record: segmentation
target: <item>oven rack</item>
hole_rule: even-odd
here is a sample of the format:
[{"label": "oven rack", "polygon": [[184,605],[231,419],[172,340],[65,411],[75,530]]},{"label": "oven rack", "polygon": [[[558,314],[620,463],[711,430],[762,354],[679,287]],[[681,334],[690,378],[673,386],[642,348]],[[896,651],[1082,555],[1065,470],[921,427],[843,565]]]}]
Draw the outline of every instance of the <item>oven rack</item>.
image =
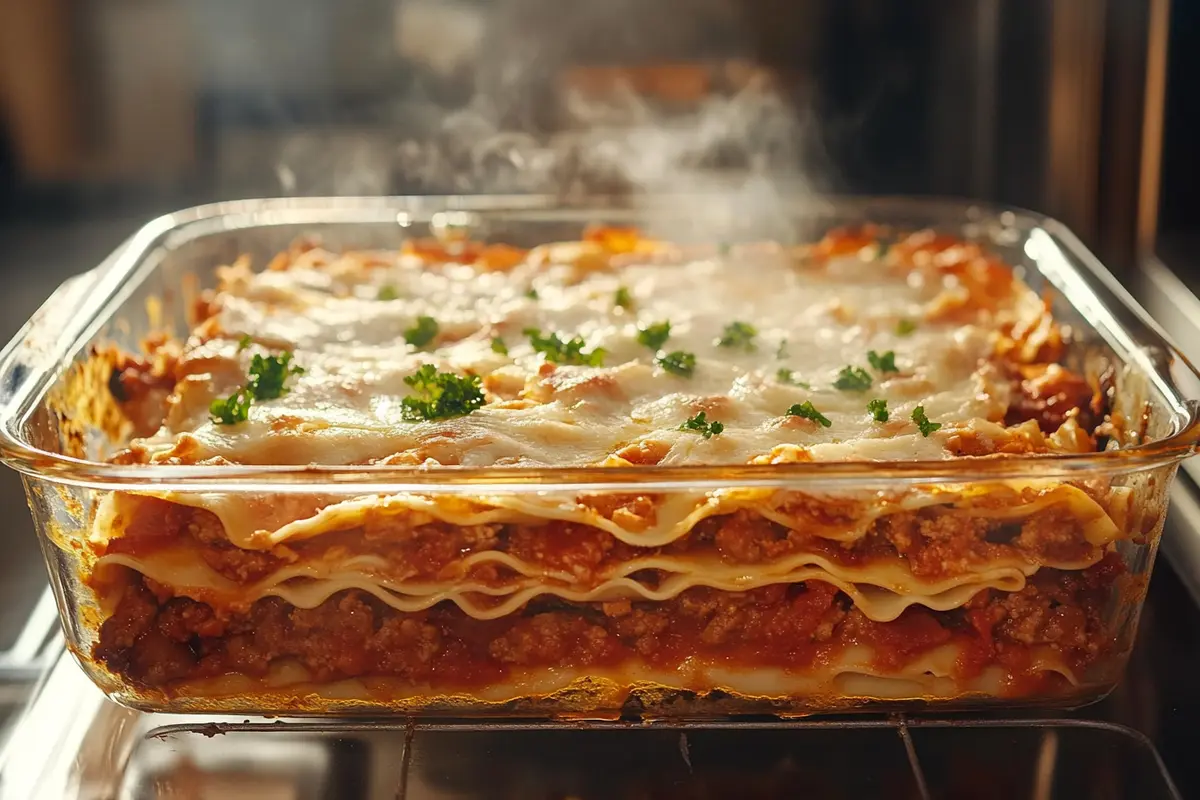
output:
[{"label": "oven rack", "polygon": [[[0,767],[0,799],[166,797],[182,781],[198,797],[287,797],[299,800],[399,798],[406,800],[441,798],[600,798],[821,797],[886,797],[928,800],[968,796],[1044,800],[1093,796],[1150,800],[1181,798],[1150,739],[1131,728],[1106,721],[1066,716],[946,717],[907,716],[679,721],[582,721],[445,719],[296,719],[264,720],[148,714],[120,707],[104,699],[66,653],[57,661],[4,751]],[[238,785],[250,794],[229,794]]]}]

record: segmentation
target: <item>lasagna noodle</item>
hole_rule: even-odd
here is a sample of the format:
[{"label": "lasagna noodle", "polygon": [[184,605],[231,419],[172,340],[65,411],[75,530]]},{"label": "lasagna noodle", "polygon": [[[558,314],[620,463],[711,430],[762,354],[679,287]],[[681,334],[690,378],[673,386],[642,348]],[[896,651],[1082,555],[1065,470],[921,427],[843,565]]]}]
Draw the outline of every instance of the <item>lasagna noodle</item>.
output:
[{"label": "lasagna noodle", "polygon": [[[364,555],[337,563],[289,565],[275,570],[268,578],[250,585],[237,584],[209,568],[196,553],[186,550],[161,551],[149,556],[107,555],[100,559],[97,566],[126,566],[181,595],[217,606],[242,606],[266,596],[276,596],[299,608],[314,608],[339,591],[362,589],[398,611],[414,613],[448,600],[474,619],[495,619],[517,611],[537,596],[550,595],[575,603],[594,603],[625,599],[636,601],[664,601],[698,585],[725,591],[743,591],[763,586],[818,580],[837,586],[870,619],[881,622],[895,620],[908,606],[918,604],[941,612],[959,607],[983,590],[1019,591],[1038,567],[1023,560],[993,561],[983,569],[930,582],[913,577],[900,558],[847,568],[819,555],[799,554],[767,564],[733,565],[710,559],[652,556],[621,563],[595,587],[577,588],[569,579],[549,579],[504,553],[478,553],[471,557],[472,565],[498,562],[523,575],[504,585],[472,581],[395,581],[377,576],[381,560]],[[666,575],[651,587],[635,576],[643,570],[658,570]],[[1099,560],[1099,554],[1085,562],[1052,565],[1060,569],[1084,569]]]},{"label": "lasagna noodle", "polygon": [[[551,595],[573,602],[600,602],[618,599],[665,600],[694,585],[736,592],[769,584],[824,580],[844,591],[869,618],[879,621],[892,620],[914,603],[942,611],[959,607],[984,588],[1018,592],[1040,566],[1070,570],[1091,567],[1105,551],[1095,545],[1086,557],[1071,562],[1060,560],[994,559],[989,563],[933,582],[914,577],[902,558],[873,558],[865,564],[845,565],[819,554],[800,552],[768,563],[730,564],[711,556],[651,554],[621,561],[607,568],[598,584],[581,587],[570,572],[548,570],[499,551],[476,552],[441,569],[446,578],[417,582],[387,578],[388,562],[368,552],[331,561],[324,558],[282,566],[257,583],[241,586],[206,566],[201,555],[193,548],[179,546],[140,557],[115,552],[100,558],[98,565],[124,565],[181,594],[217,604],[246,603],[267,595],[278,596],[299,607],[313,608],[338,591],[351,588],[363,589],[399,611],[418,611],[448,600],[476,619],[493,619],[516,611],[536,596]],[[435,519],[458,525],[485,524],[514,519],[530,520],[528,512],[501,507],[482,512],[436,515],[440,507],[424,498],[405,495],[387,499],[367,498],[341,503],[337,514],[324,517],[324,524],[350,530],[364,515],[388,508],[399,515],[419,508],[420,520]],[[1044,491],[1037,499],[1005,508],[958,508],[958,513],[1011,519],[1060,505],[1085,522],[1086,539],[1107,543],[1115,537],[1115,525],[1085,492],[1060,484]],[[473,568],[489,563],[510,570],[516,577],[500,585],[460,579]],[[125,496],[122,510],[110,509],[107,531],[119,527],[112,521],[121,514],[136,516],[138,507],[135,497]],[[633,577],[644,569],[660,572],[666,577],[650,585]],[[603,518],[588,509],[590,522]]]},{"label": "lasagna noodle", "polygon": [[[859,540],[876,520],[890,511],[912,511],[933,506],[949,506],[948,512],[1015,521],[1052,507],[1063,507],[1082,525],[1085,540],[1100,548],[1120,538],[1120,530],[1104,507],[1078,487],[1050,482],[1013,481],[974,489],[917,489],[894,500],[859,498],[853,521],[824,524],[807,516],[798,518],[788,513],[785,494],[783,506],[773,502],[776,493],[769,490],[720,490],[703,495],[671,494],[655,504],[655,520],[645,529],[631,531],[577,500],[535,495],[480,496],[469,499],[409,494],[361,497],[319,505],[311,516],[287,521],[270,531],[272,498],[212,493],[115,493],[105,498],[97,515],[92,541],[99,543],[117,536],[136,518],[138,498],[143,495],[210,511],[219,518],[229,542],[244,549],[263,549],[361,525],[366,515],[410,515],[413,525],[435,520],[460,526],[557,520],[595,527],[634,547],[660,547],[680,539],[704,518],[750,509],[781,525],[840,543]],[[1129,492],[1116,488],[1112,505],[1120,508]],[[819,505],[823,498],[811,498]]]},{"label": "lasagna noodle", "polygon": [[[377,677],[318,682],[302,667],[294,663],[276,664],[265,679],[234,675],[184,681],[172,688],[172,702],[187,704],[192,697],[210,703],[212,697],[249,696],[257,702],[279,691],[280,707],[293,708],[315,698],[344,702],[347,708],[382,708],[420,711],[432,707],[478,709],[521,701],[545,700],[556,710],[618,708],[631,696],[673,698],[677,692],[722,693],[737,701],[778,702],[795,708],[797,698],[806,698],[820,708],[850,706],[863,700],[908,700],[953,699],[972,695],[1002,697],[1012,693],[1013,675],[1001,665],[988,665],[976,677],[958,678],[956,665],[962,657],[961,648],[951,642],[924,653],[901,667],[881,667],[870,647],[850,647],[829,662],[802,672],[773,668],[740,669],[694,660],[684,669],[666,671],[633,661],[618,668],[530,668],[494,683],[462,693],[387,677]],[[1074,688],[1081,688],[1082,676],[1051,647],[1037,647],[1030,653],[1030,672],[1058,675]]]}]

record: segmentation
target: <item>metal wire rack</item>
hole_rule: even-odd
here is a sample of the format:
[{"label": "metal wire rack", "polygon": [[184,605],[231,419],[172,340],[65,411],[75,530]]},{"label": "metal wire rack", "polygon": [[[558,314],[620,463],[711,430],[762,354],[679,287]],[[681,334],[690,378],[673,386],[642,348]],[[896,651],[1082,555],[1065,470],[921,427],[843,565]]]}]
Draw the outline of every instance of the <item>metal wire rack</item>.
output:
[{"label": "metal wire rack", "polygon": [[[1086,797],[1180,798],[1151,742],[1134,730],[1111,723],[1077,719],[1021,719],[927,718],[896,715],[885,718],[711,720],[707,721],[595,722],[436,720],[322,722],[308,721],[172,724],[147,730],[143,739],[150,749],[183,747],[197,763],[204,760],[201,751],[216,738],[277,737],[296,743],[323,742],[329,753],[364,754],[374,745],[394,754],[391,797],[518,797],[527,798],[790,797],[806,786],[809,796],[914,798],[981,797],[1048,799]],[[358,790],[343,796],[344,785],[313,797],[376,797]],[[243,748],[233,741],[213,749]]]}]

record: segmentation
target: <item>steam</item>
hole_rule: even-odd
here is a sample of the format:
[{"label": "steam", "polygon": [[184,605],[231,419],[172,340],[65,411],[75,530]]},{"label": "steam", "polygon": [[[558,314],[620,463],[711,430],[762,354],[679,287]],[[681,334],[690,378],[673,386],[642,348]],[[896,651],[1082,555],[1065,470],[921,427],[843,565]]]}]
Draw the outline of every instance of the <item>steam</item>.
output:
[{"label": "steam", "polygon": [[619,104],[593,102],[573,93],[564,103],[568,122],[564,131],[546,135],[501,129],[497,113],[486,98],[477,98],[465,108],[449,112],[427,106],[412,116],[441,118],[418,134],[393,142],[351,133],[333,134],[300,133],[289,138],[282,149],[276,170],[282,191],[289,194],[329,191],[338,194],[439,193],[546,193],[569,199],[598,194],[684,194],[730,188],[731,182],[786,184],[791,193],[808,189],[802,148],[811,127],[770,88],[752,84],[730,97],[711,97],[689,112],[664,112],[626,88]]},{"label": "steam", "polygon": [[[655,196],[723,198],[747,214],[763,214],[775,207],[782,192],[793,198],[815,193],[805,152],[814,140],[811,116],[789,104],[775,89],[767,74],[733,82],[715,66],[710,81],[718,90],[689,101],[655,99],[618,82],[600,97],[563,87],[563,43],[557,41],[550,56],[547,42],[516,41],[497,59],[472,62],[472,46],[486,47],[489,39],[470,5],[438,3],[435,18],[397,27],[408,31],[398,43],[410,58],[420,58],[425,44],[433,86],[379,111],[382,118],[394,120],[393,135],[356,132],[297,134],[284,144],[275,170],[284,194],[547,194],[571,201],[597,195],[622,196],[634,201]],[[439,47],[412,31],[433,31],[437,25],[460,29],[451,47]],[[453,107],[444,99],[456,76],[475,88],[468,101]],[[400,5],[418,13],[425,4],[412,0]]]}]

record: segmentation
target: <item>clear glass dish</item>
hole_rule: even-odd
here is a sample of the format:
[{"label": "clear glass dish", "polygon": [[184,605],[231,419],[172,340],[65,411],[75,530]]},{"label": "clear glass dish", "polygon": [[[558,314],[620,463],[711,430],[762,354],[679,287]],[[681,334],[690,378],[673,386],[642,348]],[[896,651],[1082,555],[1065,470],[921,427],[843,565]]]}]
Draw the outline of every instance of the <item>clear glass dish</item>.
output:
[{"label": "clear glass dish", "polygon": [[[1103,267],[1060,223],[1025,212],[914,198],[800,200],[750,204],[718,198],[655,198],[632,208],[618,201],[595,200],[582,207],[542,197],[300,199],[234,202],[187,210],[152,221],[96,270],[64,284],[6,348],[0,360],[0,451],[5,462],[22,473],[70,648],[93,681],[116,702],[153,711],[289,715],[334,713],[605,717],[624,715],[696,717],[766,713],[804,714],[855,709],[958,709],[1000,704],[1074,706],[1102,697],[1119,681],[1136,629],[1176,467],[1200,442],[1199,377]],[[198,293],[215,284],[214,267],[247,253],[260,265],[299,237],[316,236],[329,248],[393,248],[409,237],[463,235],[522,245],[574,238],[589,223],[630,224],[672,240],[742,240],[813,241],[829,228],[863,221],[909,230],[927,228],[980,242],[1020,271],[1027,284],[1051,298],[1056,319],[1072,330],[1069,364],[1078,371],[1112,381],[1112,409],[1131,421],[1118,448],[1088,454],[892,463],[856,462],[700,467],[418,469],[389,466],[154,466],[107,463],[120,444],[104,434],[92,408],[62,402],[64,382],[77,379],[94,347],[112,344],[134,353],[148,334],[165,330],[183,337]],[[434,692],[377,681],[297,682],[236,688],[220,697],[151,690],[125,682],[91,657],[104,612],[83,579],[85,542],[101,500],[115,492],[145,490],[264,497],[304,494],[334,498],[403,493],[435,497],[550,498],[573,502],[581,495],[709,496],[737,491],[834,498],[939,492],[950,498],[1057,485],[1121,495],[1120,534],[1108,548],[1123,571],[1098,607],[1106,635],[1103,653],[1078,674],[1047,687],[1020,693],[999,673],[968,692],[948,678],[962,663],[931,662],[924,672],[882,685],[840,674],[818,686],[795,681],[784,670],[700,671],[683,678],[649,668],[635,681],[587,664],[565,665],[535,691]]]}]

